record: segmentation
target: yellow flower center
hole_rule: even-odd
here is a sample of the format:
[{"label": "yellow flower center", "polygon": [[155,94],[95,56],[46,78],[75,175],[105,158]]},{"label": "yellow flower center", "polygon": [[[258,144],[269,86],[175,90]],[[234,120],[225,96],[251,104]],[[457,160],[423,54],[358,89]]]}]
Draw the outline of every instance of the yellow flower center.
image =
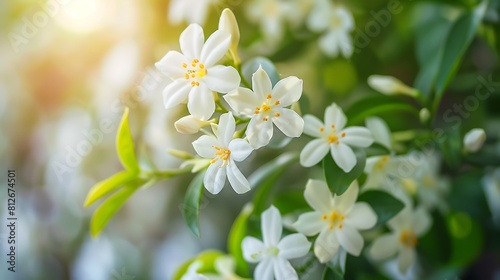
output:
[{"label": "yellow flower center", "polygon": [[222,160],[222,165],[219,167],[223,167],[229,164],[229,160],[230,158],[231,152],[229,149],[215,146],[212,147],[216,150],[216,157],[209,162],[212,164],[216,163],[219,159]]},{"label": "yellow flower center", "polygon": [[[339,141],[339,136],[337,135],[337,131],[335,125],[332,124],[330,128],[331,128],[330,132],[327,136],[326,134],[326,139],[328,144],[337,144],[337,146],[340,142]],[[340,134],[340,138],[344,138],[346,135],[345,131]],[[319,129],[321,133],[325,132],[325,128],[323,127],[322,127]]]},{"label": "yellow flower center", "polygon": [[[257,115],[262,113],[263,114],[263,118],[264,122],[269,120],[269,114],[273,113],[271,112],[274,106],[276,106],[280,104],[280,100],[272,101],[272,96],[271,94],[267,94],[266,99],[260,107],[256,107],[254,114]],[[279,117],[282,115],[278,112],[275,112],[274,115],[275,117]]]},{"label": "yellow flower center", "polygon": [[431,175],[427,175],[422,178],[422,185],[425,187],[429,188],[433,188],[437,185],[437,181],[435,177]]},{"label": "yellow flower center", "polygon": [[334,211],[329,215],[324,214],[321,218],[329,224],[329,229],[332,230],[335,228],[342,229],[343,227],[342,223],[343,223],[345,217],[341,214],[336,211]]},{"label": "yellow flower center", "polygon": [[402,231],[399,238],[401,243],[406,247],[408,248],[412,248],[416,246],[418,242],[418,240],[415,235],[413,231],[409,230],[404,230],[406,231]]},{"label": "yellow flower center", "polygon": [[389,156],[382,156],[380,160],[377,162],[376,167],[377,168],[381,170],[384,169],[385,165],[389,162]]},{"label": "yellow flower center", "polygon": [[192,87],[199,86],[200,84],[198,79],[203,78],[206,74],[207,76],[208,72],[203,63],[202,63],[197,59],[193,59],[191,63],[192,64],[183,63],[182,67],[187,70],[186,71],[184,76],[186,80],[191,80],[191,85]]}]

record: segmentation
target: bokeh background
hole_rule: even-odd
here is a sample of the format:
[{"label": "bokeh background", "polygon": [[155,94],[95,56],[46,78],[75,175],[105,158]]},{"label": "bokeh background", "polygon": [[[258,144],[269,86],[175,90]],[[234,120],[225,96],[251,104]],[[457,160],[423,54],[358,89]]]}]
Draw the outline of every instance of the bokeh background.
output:
[{"label": "bokeh background", "polygon": [[[161,93],[166,79],[153,66],[168,50],[178,49],[178,37],[191,19],[172,12],[174,2],[155,0],[75,0],[45,1],[0,1],[0,180],[0,211],[2,215],[0,279],[72,279],[91,280],[126,279],[168,279],[179,265],[202,250],[212,248],[224,250],[230,226],[243,205],[253,194],[237,196],[227,187],[218,197],[204,196],[201,224],[202,239],[195,238],[184,224],[180,206],[190,175],[162,182],[148,189],[137,192],[124,206],[98,238],[92,239],[89,233],[89,220],[95,207],[82,208],[86,193],[97,182],[121,170],[114,144],[117,127],[125,106],[131,108],[130,122],[142,166],[153,168],[176,168],[181,162],[166,152],[172,148],[190,151],[193,137],[177,134],[172,123],[186,113],[185,109],[164,110]],[[295,5],[281,17],[282,30],[267,36],[261,27],[262,15],[276,15],[272,5],[250,0],[200,0],[190,1],[190,15],[203,24],[206,36],[217,29],[218,18],[223,8],[232,8],[239,22],[242,38],[240,48],[242,60],[260,55],[270,57],[283,77],[294,75],[304,80],[304,91],[312,112],[318,116],[332,100],[346,105],[364,96],[377,94],[365,82],[371,74],[391,74],[411,85],[419,69],[415,54],[416,40],[433,41],[433,37],[420,37],[415,30],[437,6],[440,14],[449,17],[473,1],[401,1],[401,10],[364,43],[359,35],[374,18],[373,14],[387,8],[387,1],[344,1],[354,15],[356,28],[352,33],[355,51],[351,58],[325,56],[317,47],[318,34],[308,30],[304,23],[314,1],[286,1]],[[443,109],[473,92],[481,75],[500,82],[498,58],[500,34],[498,6],[495,6],[467,53],[457,78],[451,84],[452,97],[445,97]],[[6,215],[6,169],[15,169],[17,176],[17,273],[7,273],[4,254],[7,234],[3,225]],[[464,127],[486,126],[488,134],[500,138],[498,85],[495,93],[464,121]],[[409,115],[386,119],[394,131],[418,124],[418,118]],[[487,269],[498,272],[498,242],[489,248],[483,246]],[[273,158],[278,152],[270,151],[242,169],[247,174],[266,158]],[[303,186],[306,179],[297,172],[288,181]],[[478,205],[489,212],[481,192]],[[493,229],[490,233],[499,238],[499,232]],[[500,145],[492,149],[500,154]]]}]

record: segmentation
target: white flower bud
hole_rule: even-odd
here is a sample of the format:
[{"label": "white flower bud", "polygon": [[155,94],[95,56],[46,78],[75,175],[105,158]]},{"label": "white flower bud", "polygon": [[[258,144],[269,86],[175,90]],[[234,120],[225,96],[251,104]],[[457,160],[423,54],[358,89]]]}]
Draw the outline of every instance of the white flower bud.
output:
[{"label": "white flower bud", "polygon": [[470,130],[464,137],[464,140],[463,140],[465,151],[470,152],[477,152],[483,145],[486,139],[486,135],[483,129],[477,128]]},{"label": "white flower bud", "polygon": [[386,95],[392,95],[401,94],[410,96],[415,97],[419,94],[417,90],[406,85],[399,80],[391,76],[371,75],[368,79],[369,86],[378,91]]},{"label": "white flower bud", "polygon": [[209,122],[201,120],[191,115],[190,115],[183,117],[177,121],[176,121],[174,125],[176,129],[179,133],[186,134],[193,134],[198,132],[202,127],[206,126]]},{"label": "white flower bud", "polygon": [[419,114],[419,118],[422,124],[423,123],[427,123],[430,117],[430,111],[426,108],[424,108],[420,110]]},{"label": "white flower bud", "polygon": [[240,63],[238,53],[237,55],[237,50],[240,38],[240,33],[237,21],[234,14],[229,8],[225,8],[222,13],[219,22],[219,30],[223,30],[231,34],[231,41],[230,45],[229,50],[235,61],[235,65]]}]

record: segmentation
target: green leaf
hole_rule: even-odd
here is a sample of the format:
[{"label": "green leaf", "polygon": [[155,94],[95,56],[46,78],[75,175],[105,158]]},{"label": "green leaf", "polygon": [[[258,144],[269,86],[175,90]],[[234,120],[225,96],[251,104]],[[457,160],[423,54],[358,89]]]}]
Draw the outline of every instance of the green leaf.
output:
[{"label": "green leaf", "polygon": [[377,224],[383,224],[389,220],[401,211],[404,207],[404,203],[394,197],[388,193],[383,191],[375,190],[371,190],[363,193],[359,196],[358,201],[363,201],[368,203],[373,209],[377,215]]},{"label": "green leaf", "polygon": [[391,152],[388,148],[381,144],[377,143],[373,143],[370,147],[365,148],[365,152],[367,157],[378,156],[387,155],[391,154]]},{"label": "green leaf", "polygon": [[361,150],[357,150],[355,153],[357,162],[351,171],[347,173],[342,170],[334,161],[329,153],[323,160],[323,169],[325,178],[328,185],[331,191],[337,195],[342,195],[346,191],[353,181],[363,174],[366,162],[366,158],[365,153]]},{"label": "green leaf", "polygon": [[254,188],[258,187],[259,188],[255,195],[253,200],[254,208],[254,214],[258,216],[267,208],[270,197],[270,193],[276,181],[283,172],[292,164],[298,160],[298,153],[285,153],[271,161],[265,164],[252,173],[248,178],[250,185]]},{"label": "green leaf", "polygon": [[350,116],[347,123],[348,126],[357,125],[361,124],[366,118],[388,112],[394,113],[395,112],[408,112],[418,116],[418,111],[415,107],[411,105],[406,101],[398,97],[392,96],[388,96],[380,95],[378,96],[368,97],[360,100],[349,107],[345,112],[346,116]]},{"label": "green leaf", "polygon": [[340,269],[335,269],[327,265],[324,270],[323,272],[322,279],[325,280],[343,280],[344,278],[344,276]]},{"label": "green leaf", "polygon": [[281,214],[284,215],[300,210],[305,209],[309,209],[309,206],[305,200],[304,195],[304,190],[292,190],[277,194],[272,204],[279,209]]},{"label": "green leaf", "polygon": [[135,172],[139,172],[140,169],[136,158],[135,153],[134,145],[132,137],[129,126],[128,119],[129,109],[126,107],[118,130],[116,141],[117,152],[121,162],[125,169]]},{"label": "green leaf", "polygon": [[189,267],[192,263],[196,261],[201,261],[202,265],[198,270],[198,272],[203,273],[212,273],[216,272],[215,269],[214,264],[217,258],[224,256],[224,253],[214,250],[209,250],[201,253],[197,256],[187,261],[180,265],[176,271],[173,276],[173,280],[180,280],[187,271]]},{"label": "green leaf", "polygon": [[245,277],[249,277],[249,267],[243,256],[242,246],[242,241],[247,235],[247,223],[249,218],[253,211],[253,207],[251,203],[245,205],[233,224],[230,231],[228,241],[228,249],[229,253],[233,256],[236,262],[236,268],[237,274]]},{"label": "green leaf", "polygon": [[468,267],[471,263],[475,261],[482,251],[483,247],[483,233],[482,226],[475,221],[471,216],[463,212],[449,214],[447,218],[449,233],[450,231],[452,250],[450,262],[450,266],[455,267]]},{"label": "green leaf", "polygon": [[199,219],[200,209],[200,205],[203,194],[204,189],[203,184],[203,179],[206,172],[199,172],[191,182],[186,192],[184,199],[183,208],[184,218],[187,225],[191,231],[196,237],[200,237]]},{"label": "green leaf", "polygon": [[451,127],[445,130],[446,139],[444,139],[438,142],[443,158],[447,165],[453,169],[457,169],[461,163],[462,143],[462,139],[460,135],[460,126],[454,126],[456,127]]},{"label": "green leaf", "polygon": [[130,196],[134,193],[143,182],[143,180],[137,180],[134,182],[130,183],[123,188],[118,191],[105,200],[96,210],[93,215],[91,219],[90,225],[90,229],[92,236],[96,237],[103,229],[109,221],[115,214]]},{"label": "green leaf", "polygon": [[100,198],[106,195],[120,187],[132,181],[137,178],[137,174],[125,171],[121,171],[106,179],[94,185],[90,190],[87,195],[84,205],[84,207],[87,207],[96,201]]}]

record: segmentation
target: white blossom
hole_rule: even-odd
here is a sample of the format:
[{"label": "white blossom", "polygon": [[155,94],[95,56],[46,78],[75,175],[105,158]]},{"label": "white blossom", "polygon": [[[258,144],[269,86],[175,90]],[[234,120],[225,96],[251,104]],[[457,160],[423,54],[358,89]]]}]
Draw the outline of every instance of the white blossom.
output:
[{"label": "white blossom", "polygon": [[482,181],[482,185],[484,193],[492,215],[493,220],[498,227],[500,227],[500,168],[497,168],[492,172],[483,177]]},{"label": "white blossom", "polygon": [[282,218],[277,208],[272,206],[262,213],[261,222],[263,241],[249,236],[245,237],[242,242],[243,253],[245,260],[251,263],[258,263],[254,272],[254,279],[270,280],[274,278],[278,280],[291,280],[298,279],[297,273],[288,260],[302,257],[307,254],[311,246],[311,244],[303,234],[299,233],[289,235],[282,238]]},{"label": "white blossom", "polygon": [[486,139],[486,135],[484,130],[480,128],[476,128],[471,130],[464,136],[463,142],[465,150],[472,153],[479,151],[483,145]]},{"label": "white blossom", "polygon": [[210,4],[214,3],[214,0],[171,0],[170,3],[168,16],[171,23],[178,24],[182,22],[202,24],[204,24],[208,13]]},{"label": "white blossom", "polygon": [[319,233],[314,246],[314,252],[320,262],[324,263],[334,258],[341,247],[350,254],[355,256],[359,256],[364,245],[364,240],[358,230],[366,230],[371,228],[376,224],[377,216],[371,207],[365,202],[356,202],[359,190],[357,182],[353,182],[343,194],[338,196],[333,196],[325,182],[316,180],[309,180],[305,188],[304,196],[309,205],[315,210],[302,214],[294,225],[298,231],[308,236],[313,236]]},{"label": "white blossom", "polygon": [[414,97],[418,95],[418,90],[415,89],[408,86],[401,81],[391,76],[375,75],[371,75],[368,79],[369,86],[383,94],[388,95],[392,95],[401,94],[410,96]]}]

